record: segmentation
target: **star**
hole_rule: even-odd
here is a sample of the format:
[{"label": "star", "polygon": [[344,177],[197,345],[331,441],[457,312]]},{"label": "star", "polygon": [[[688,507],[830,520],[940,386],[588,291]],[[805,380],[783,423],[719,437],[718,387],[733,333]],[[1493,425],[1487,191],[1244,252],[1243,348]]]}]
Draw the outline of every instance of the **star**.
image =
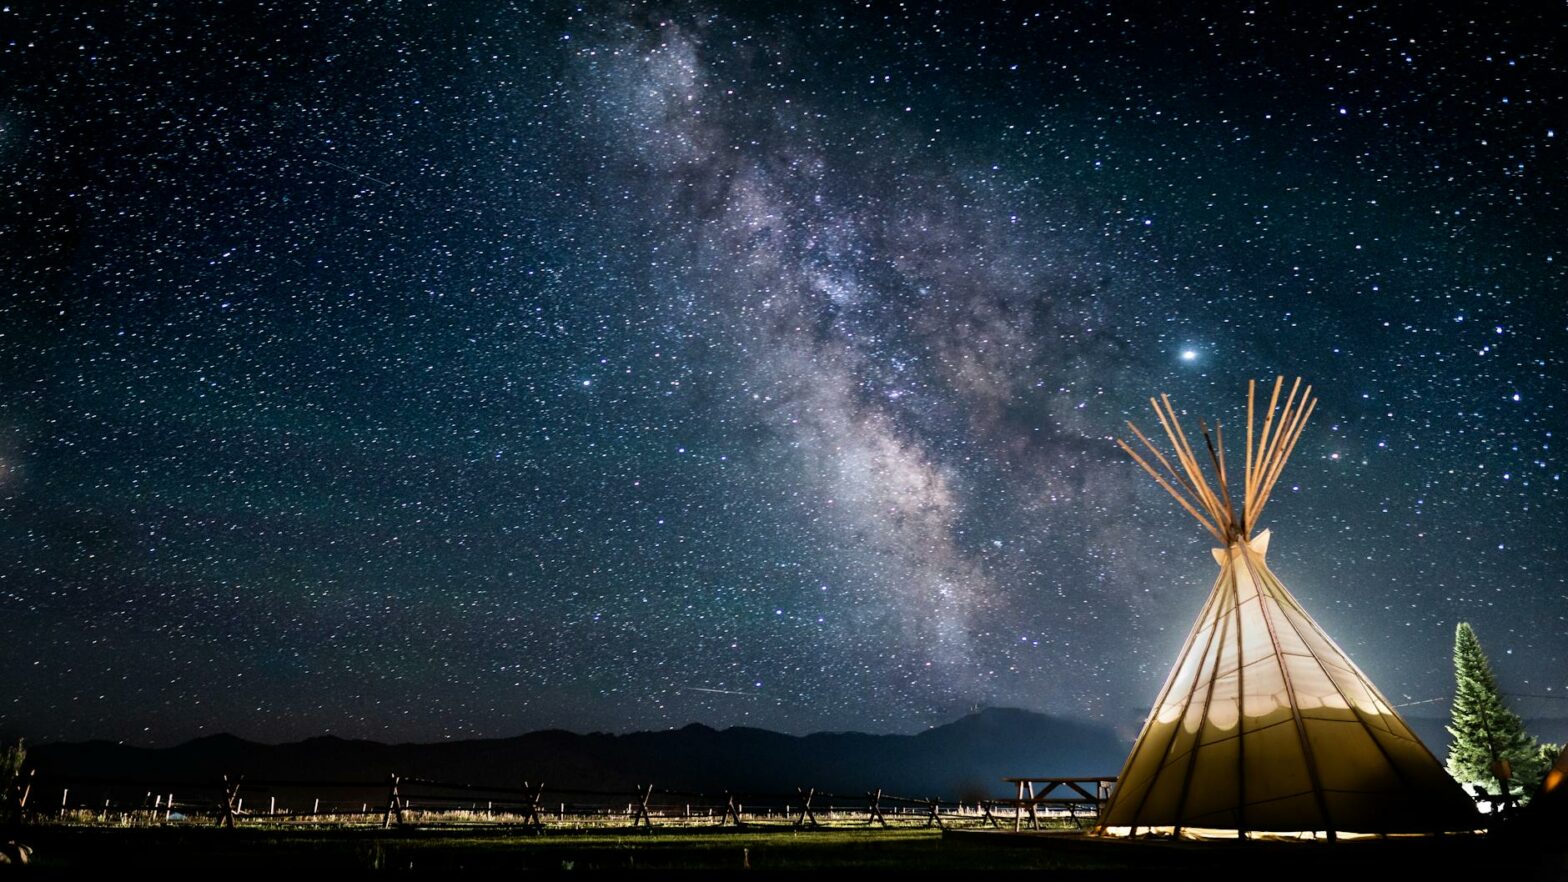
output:
[{"label": "star", "polygon": [[[364,3],[329,17],[279,2],[265,30],[215,26],[170,4],[124,4],[121,16],[84,16],[69,2],[6,13],[7,97],[0,121],[12,296],[0,308],[0,734],[170,742],[218,730],[273,742],[322,733],[416,741],[458,729],[497,737],[542,727],[616,731],[690,724],[914,732],[976,705],[1012,705],[1136,728],[1215,574],[1155,487],[1106,440],[1160,392],[1235,438],[1247,381],[1302,375],[1319,399],[1268,514],[1281,527],[1280,576],[1383,689],[1420,696],[1451,694],[1454,622],[1521,649],[1495,658],[1505,689],[1531,678],[1568,689],[1568,600],[1558,583],[1567,525],[1560,237],[1568,207],[1551,119],[1568,60],[1531,4],[1400,14],[1396,4],[1359,4],[1354,16],[1310,4],[1274,18],[1090,4],[965,4],[934,19],[880,4],[730,4],[669,0],[652,16],[630,4],[585,4],[531,18],[482,2],[456,16]],[[726,691],[760,681],[767,701],[725,701]]]}]

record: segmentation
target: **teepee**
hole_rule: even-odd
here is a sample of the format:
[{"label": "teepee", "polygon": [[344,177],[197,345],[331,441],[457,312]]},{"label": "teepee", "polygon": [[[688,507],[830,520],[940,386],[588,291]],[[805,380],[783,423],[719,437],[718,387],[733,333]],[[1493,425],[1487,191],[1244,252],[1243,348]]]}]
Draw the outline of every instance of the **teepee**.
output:
[{"label": "teepee", "polygon": [[1122,441],[1116,442],[1220,544],[1212,551],[1221,571],[1126,762],[1097,829],[1101,834],[1246,837],[1284,835],[1330,839],[1350,834],[1432,833],[1476,829],[1480,821],[1471,801],[1366,676],[1313,620],[1264,562],[1271,534],[1252,531],[1316,403],[1298,377],[1280,407],[1283,376],[1277,379],[1259,433],[1254,434],[1256,382],[1249,383],[1242,487],[1239,499],[1231,494],[1223,432],[1199,423],[1205,455],[1215,480],[1208,479],[1167,395],[1150,401],[1174,450],[1175,465],[1129,421],[1128,426],[1159,468]]}]

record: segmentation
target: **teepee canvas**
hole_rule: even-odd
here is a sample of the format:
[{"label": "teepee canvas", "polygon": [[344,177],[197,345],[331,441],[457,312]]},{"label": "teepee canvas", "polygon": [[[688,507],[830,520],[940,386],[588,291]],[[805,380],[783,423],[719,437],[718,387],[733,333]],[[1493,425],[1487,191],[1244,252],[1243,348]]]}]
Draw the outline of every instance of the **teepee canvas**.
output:
[{"label": "teepee canvas", "polygon": [[1259,516],[1316,403],[1298,378],[1280,407],[1281,376],[1255,435],[1255,383],[1249,384],[1243,480],[1239,499],[1231,495],[1223,432],[1200,424],[1203,452],[1215,480],[1208,480],[1167,396],[1151,402],[1174,449],[1174,464],[1131,423],[1127,424],[1158,467],[1121,440],[1117,443],[1214,536],[1220,574],[1143,728],[1102,813],[1099,832],[1110,835],[1242,836],[1291,835],[1332,838],[1349,834],[1431,833],[1475,829],[1480,823],[1473,804],[1360,669],[1331,640],[1266,565],[1270,532],[1253,533]]}]

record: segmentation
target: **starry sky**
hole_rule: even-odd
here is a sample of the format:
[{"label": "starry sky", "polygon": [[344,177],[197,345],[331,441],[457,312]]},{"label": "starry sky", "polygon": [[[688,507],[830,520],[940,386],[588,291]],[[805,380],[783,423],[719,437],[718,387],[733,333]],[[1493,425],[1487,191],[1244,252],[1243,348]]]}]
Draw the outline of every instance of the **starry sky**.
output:
[{"label": "starry sky", "polygon": [[1146,396],[1168,391],[1185,414],[1241,425],[1247,380],[1303,375],[1322,398],[1267,511],[1273,569],[1396,704],[1448,696],[1454,623],[1471,621],[1524,715],[1568,715],[1564,470],[1565,18],[1562,4],[1026,3],[520,3],[173,2],[10,4],[0,20],[0,729],[39,739],[106,737],[161,745],[223,730],[271,742],[324,733],[395,740],[501,736],[552,726],[619,731],[687,724],[912,732],[987,705],[1018,706],[1136,731],[1215,575],[1208,536],[1110,442],[1129,416],[1152,429]]}]

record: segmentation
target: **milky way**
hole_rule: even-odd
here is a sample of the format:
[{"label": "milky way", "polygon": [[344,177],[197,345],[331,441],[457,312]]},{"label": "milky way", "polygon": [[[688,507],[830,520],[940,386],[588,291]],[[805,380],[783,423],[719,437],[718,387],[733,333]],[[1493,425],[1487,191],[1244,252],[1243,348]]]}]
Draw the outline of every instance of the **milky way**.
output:
[{"label": "milky way", "polygon": [[38,738],[115,737],[160,744],[222,729],[270,741],[322,733],[405,739],[502,735],[550,726],[623,730],[689,723],[909,732],[984,705],[1013,705],[1135,728],[1215,574],[1204,535],[1109,440],[1160,391],[1195,417],[1239,421],[1247,379],[1303,374],[1323,399],[1270,506],[1273,568],[1397,705],[1447,695],[1453,624],[1471,620],[1526,714],[1568,716],[1568,594],[1562,574],[1563,301],[1562,13],[1312,10],[1263,3],[1217,11],[997,4],[984,13],[909,4],[443,4],[440,9],[258,3],[95,12],[5,10],[0,135],[6,287],[0,323],[0,728]]}]

